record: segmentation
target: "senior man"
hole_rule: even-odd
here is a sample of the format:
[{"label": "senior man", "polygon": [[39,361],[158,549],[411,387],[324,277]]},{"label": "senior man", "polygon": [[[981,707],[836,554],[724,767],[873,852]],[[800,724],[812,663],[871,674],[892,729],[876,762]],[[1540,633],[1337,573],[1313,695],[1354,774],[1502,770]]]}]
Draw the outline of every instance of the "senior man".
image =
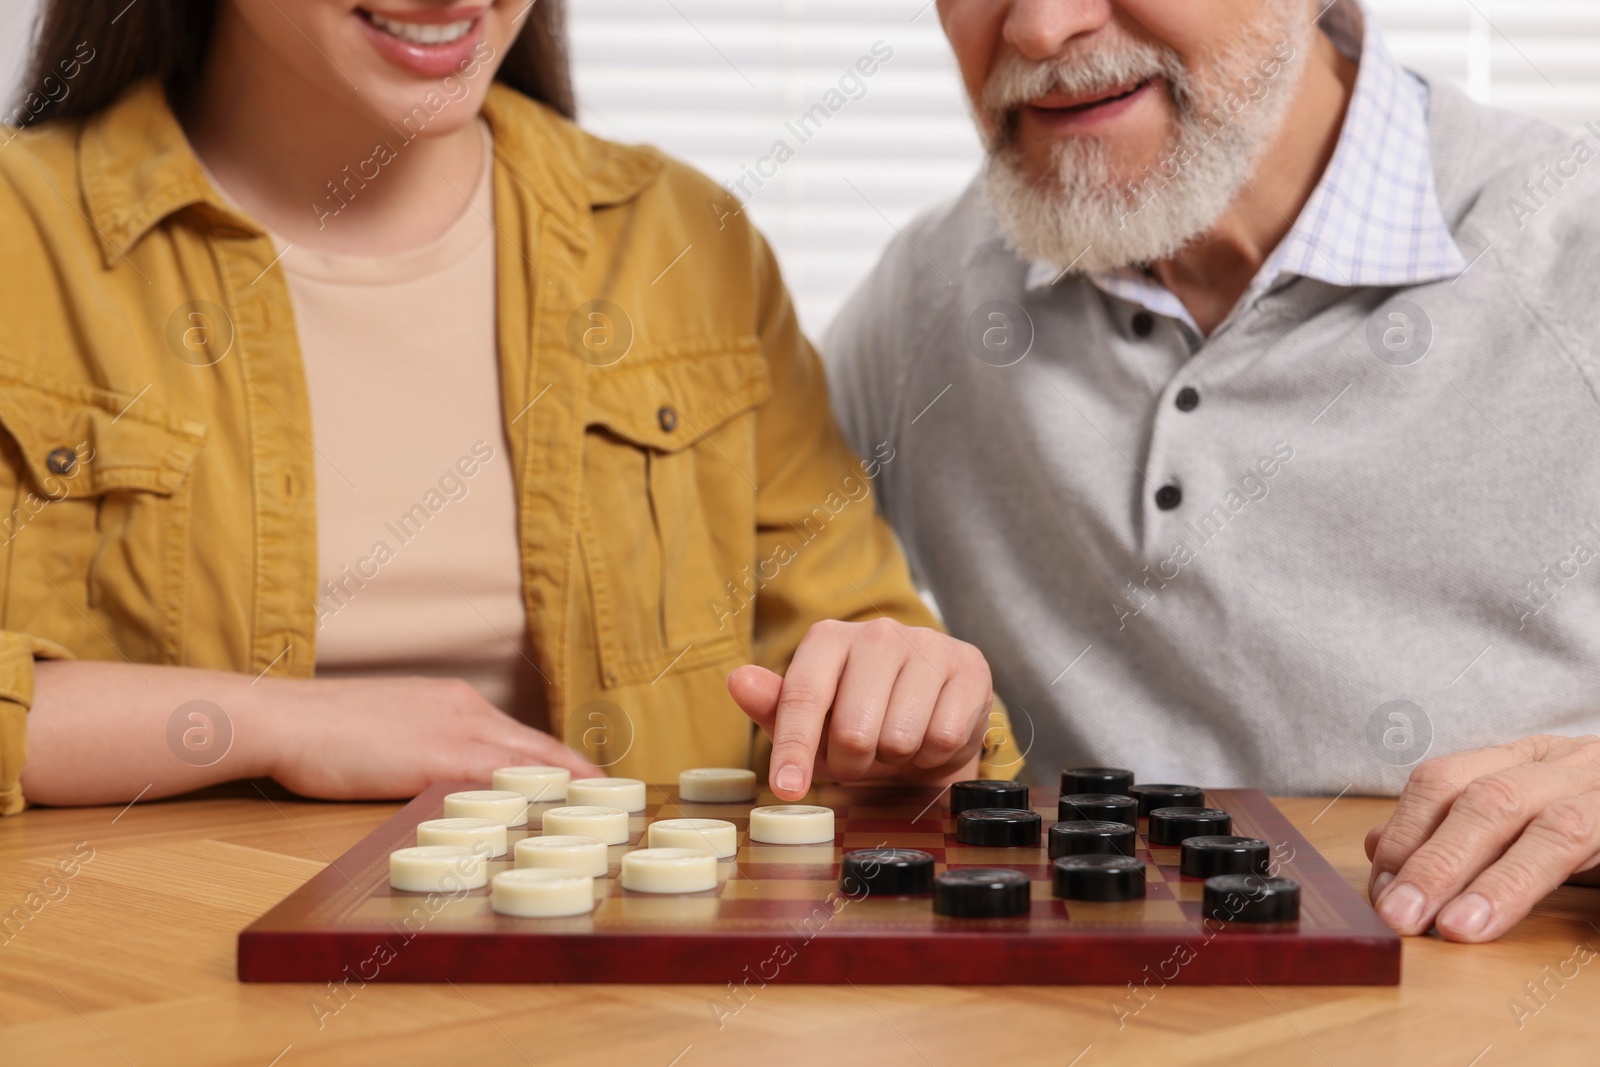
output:
[{"label": "senior man", "polygon": [[955,633],[985,650],[1036,769],[1093,761],[1135,766],[1144,777],[1328,794],[1401,792],[1394,818],[1368,836],[1374,903],[1393,928],[1475,942],[1499,937],[1552,888],[1600,861],[1600,740],[1600,629],[1600,405],[1597,401],[1600,125],[1569,133],[1488,109],[1396,66],[1365,11],[1349,0],[938,0],[989,158],[966,193],[904,230],[826,337],[837,411],[858,449],[889,440],[900,457],[879,477],[880,501]]}]

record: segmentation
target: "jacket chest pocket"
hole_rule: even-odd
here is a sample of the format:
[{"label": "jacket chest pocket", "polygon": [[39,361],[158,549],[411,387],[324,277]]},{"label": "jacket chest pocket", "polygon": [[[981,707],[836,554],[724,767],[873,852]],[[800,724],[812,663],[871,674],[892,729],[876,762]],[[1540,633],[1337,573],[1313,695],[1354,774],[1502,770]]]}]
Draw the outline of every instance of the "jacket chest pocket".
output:
[{"label": "jacket chest pocket", "polygon": [[0,519],[0,541],[6,556],[4,595],[6,627],[51,638],[83,657],[144,662],[178,662],[182,657],[184,588],[189,549],[189,473],[204,436],[203,425],[168,418],[152,399],[65,383],[44,385],[0,372],[0,487],[6,512]]},{"label": "jacket chest pocket", "polygon": [[755,338],[673,352],[595,373],[589,381],[585,415],[581,541],[590,590],[603,679],[607,687],[653,681],[668,669],[685,669],[726,659],[749,646],[750,618],[731,620],[725,608],[728,585],[740,582],[755,552],[756,410],[772,393],[766,363]]}]

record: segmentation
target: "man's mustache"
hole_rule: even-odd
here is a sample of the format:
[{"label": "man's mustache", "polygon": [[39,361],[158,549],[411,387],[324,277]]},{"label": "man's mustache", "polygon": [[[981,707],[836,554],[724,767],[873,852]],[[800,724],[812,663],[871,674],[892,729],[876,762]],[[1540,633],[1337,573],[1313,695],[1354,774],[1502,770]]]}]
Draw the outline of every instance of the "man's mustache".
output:
[{"label": "man's mustache", "polygon": [[1093,97],[1159,80],[1168,81],[1181,105],[1190,77],[1177,53],[1142,42],[1125,47],[1106,47],[1085,55],[1044,61],[1030,61],[1013,54],[1003,57],[991,73],[981,95],[980,109],[995,128],[1005,124],[1011,114],[1023,105],[1046,94],[1057,93],[1078,97]]}]

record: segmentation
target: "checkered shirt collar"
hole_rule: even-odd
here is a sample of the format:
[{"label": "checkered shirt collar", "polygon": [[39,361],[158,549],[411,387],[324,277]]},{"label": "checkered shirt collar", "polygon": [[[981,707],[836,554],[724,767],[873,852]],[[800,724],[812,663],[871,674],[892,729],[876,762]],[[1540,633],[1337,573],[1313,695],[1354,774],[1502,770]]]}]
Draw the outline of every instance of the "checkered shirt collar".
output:
[{"label": "checkered shirt collar", "polygon": [[[1336,0],[1322,18],[1322,28],[1346,54],[1359,55],[1359,73],[1335,152],[1320,181],[1286,238],[1269,256],[1235,310],[1236,316],[1284,275],[1295,275],[1345,287],[1412,285],[1457,277],[1468,265],[1443,216],[1434,183],[1427,118],[1427,86],[1395,62],[1367,13],[1356,0]],[[1100,289],[1198,329],[1178,298],[1143,271],[1124,269],[1089,276]],[[1062,267],[1046,262],[1031,263],[1025,286],[1030,290],[1047,287],[1062,277]]]}]

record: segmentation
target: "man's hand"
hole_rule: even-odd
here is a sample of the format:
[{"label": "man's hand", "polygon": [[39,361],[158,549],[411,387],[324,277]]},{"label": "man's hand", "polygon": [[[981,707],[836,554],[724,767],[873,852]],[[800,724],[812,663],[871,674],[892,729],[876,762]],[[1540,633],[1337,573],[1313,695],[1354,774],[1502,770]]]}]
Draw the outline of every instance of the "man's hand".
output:
[{"label": "man's hand", "polygon": [[1427,760],[1415,769],[1390,820],[1367,834],[1366,850],[1373,863],[1369,892],[1381,917],[1400,934],[1420,934],[1435,926],[1448,940],[1472,942],[1494,940],[1523,918],[1538,901],[1567,879],[1600,866],[1600,737],[1535,736],[1508,745]]},{"label": "man's hand", "polygon": [[977,648],[935,631],[882,618],[862,623],[826,621],[814,625],[800,644],[784,677],[757,666],[741,667],[729,676],[729,689],[738,705],[773,738],[770,781],[773,792],[786,799],[797,799],[809,790],[814,775],[847,782],[885,778],[936,783],[972,775],[993,700],[989,667]]}]

